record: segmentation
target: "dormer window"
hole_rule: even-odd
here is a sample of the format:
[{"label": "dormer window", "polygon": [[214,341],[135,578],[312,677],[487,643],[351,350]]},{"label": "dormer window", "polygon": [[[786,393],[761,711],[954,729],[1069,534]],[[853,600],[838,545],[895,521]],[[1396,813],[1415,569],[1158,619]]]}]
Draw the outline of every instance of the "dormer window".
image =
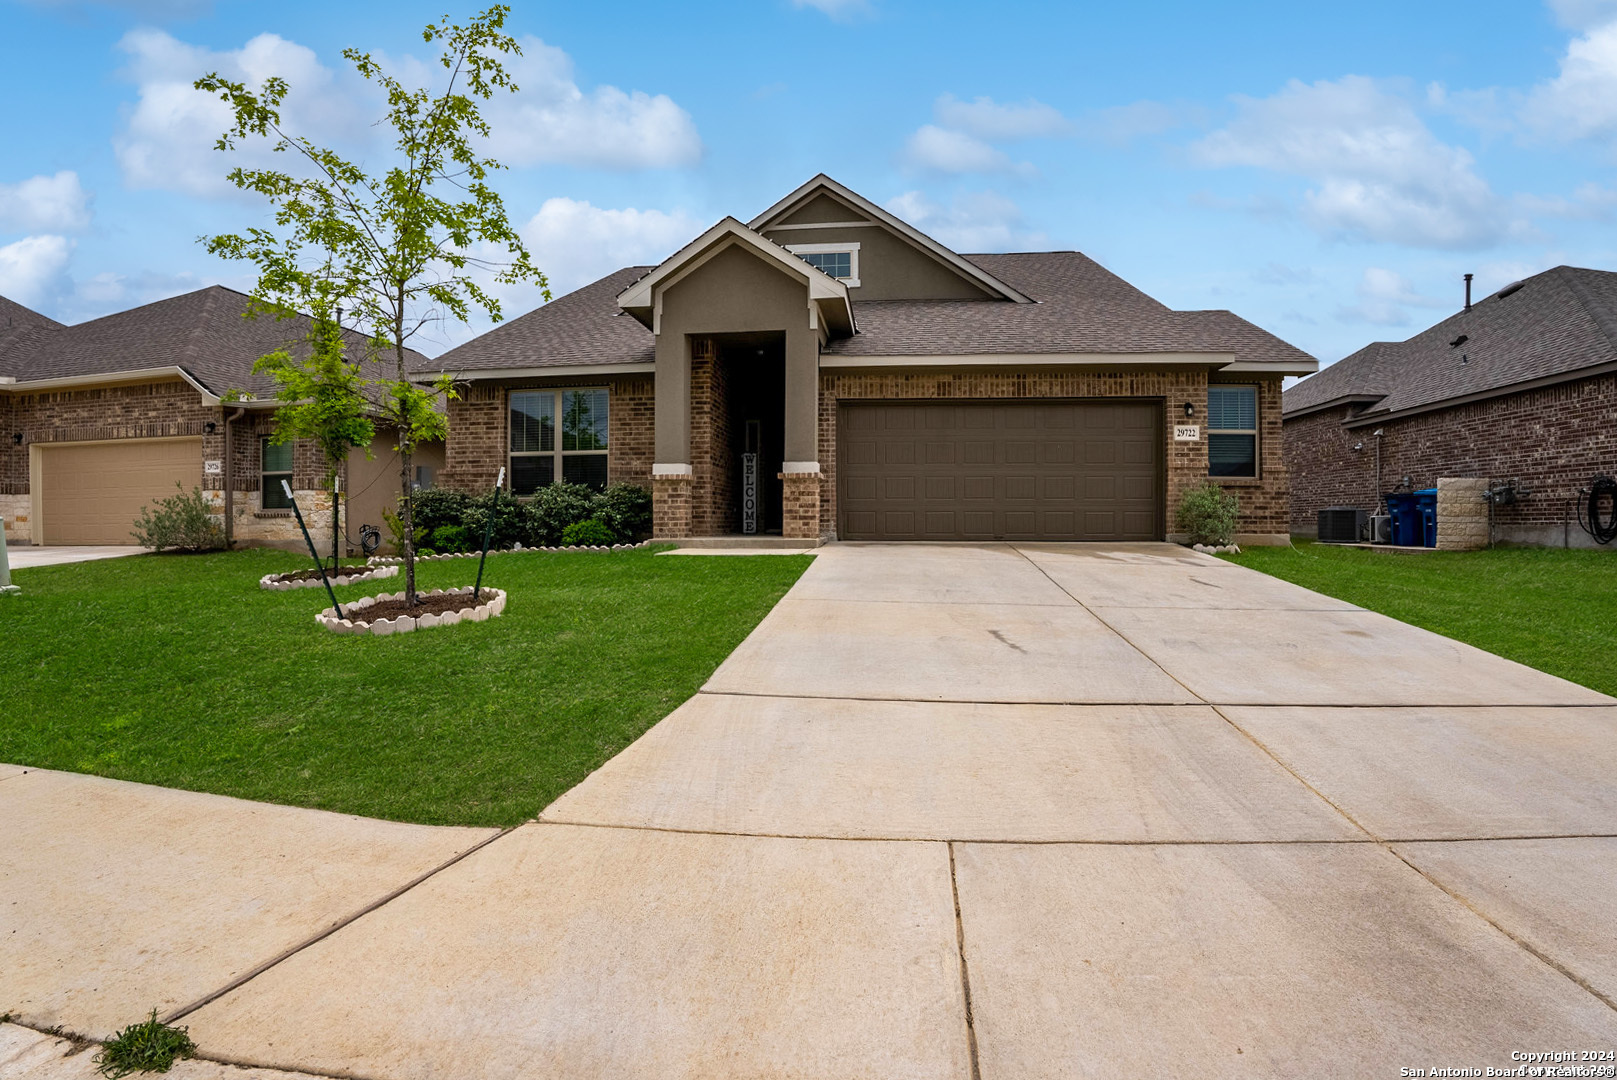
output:
[{"label": "dormer window", "polygon": [[787,249],[821,271],[851,287],[859,287],[859,243],[828,243],[787,245]]}]

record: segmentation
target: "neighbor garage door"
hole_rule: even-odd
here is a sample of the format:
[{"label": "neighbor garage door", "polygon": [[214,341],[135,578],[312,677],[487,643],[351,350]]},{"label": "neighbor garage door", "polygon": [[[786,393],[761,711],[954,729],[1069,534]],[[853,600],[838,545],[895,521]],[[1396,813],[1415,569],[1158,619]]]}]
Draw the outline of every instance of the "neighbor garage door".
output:
[{"label": "neighbor garage door", "polygon": [[1145,401],[1067,401],[1059,402],[888,402],[844,403],[839,414],[839,537],[852,540],[1157,540],[1163,538],[1161,403]]},{"label": "neighbor garage door", "polygon": [[59,446],[38,446],[40,505],[43,543],[67,545],[133,544],[132,523],[142,508],[154,500],[175,494],[177,482],[187,493],[202,482],[201,438],[175,439],[138,439]]}]

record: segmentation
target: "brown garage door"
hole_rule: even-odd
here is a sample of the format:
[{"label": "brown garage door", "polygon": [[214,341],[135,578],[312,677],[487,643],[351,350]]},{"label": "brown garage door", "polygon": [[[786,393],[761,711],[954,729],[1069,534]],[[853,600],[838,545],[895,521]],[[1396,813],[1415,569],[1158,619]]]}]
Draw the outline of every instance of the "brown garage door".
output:
[{"label": "brown garage door", "polygon": [[62,446],[39,446],[42,533],[45,544],[134,544],[131,526],[142,507],[153,501],[176,493],[176,481],[188,492],[202,481],[201,438],[137,439]]},{"label": "brown garage door", "polygon": [[1161,402],[1131,401],[844,403],[839,416],[839,535],[846,539],[891,540],[1157,540],[1163,537]]}]

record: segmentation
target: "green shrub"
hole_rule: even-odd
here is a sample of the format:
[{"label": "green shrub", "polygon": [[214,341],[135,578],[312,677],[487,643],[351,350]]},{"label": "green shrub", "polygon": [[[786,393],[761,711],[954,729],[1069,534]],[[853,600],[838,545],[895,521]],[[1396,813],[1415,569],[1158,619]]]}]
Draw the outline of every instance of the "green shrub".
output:
[{"label": "green shrub", "polygon": [[563,530],[562,543],[568,546],[581,546],[612,545],[616,540],[614,532],[601,518],[590,518],[570,525]]},{"label": "green shrub", "polygon": [[463,519],[468,535],[468,541],[473,549],[481,549],[485,529],[489,523],[491,512],[493,516],[493,527],[490,543],[491,550],[508,548],[519,542],[531,546],[533,532],[527,507],[508,493],[500,492],[497,502],[494,493],[490,493],[470,499]]},{"label": "green shrub", "polygon": [[194,487],[191,493],[186,493],[177,481],[178,494],[158,500],[142,509],[135,521],[132,534],[140,545],[161,551],[171,549],[187,552],[196,552],[219,549],[225,545],[222,525],[212,515],[211,508],[199,487]]},{"label": "green shrub", "polygon": [[1209,545],[1226,545],[1232,543],[1238,519],[1239,505],[1237,497],[1211,482],[1206,482],[1185,492],[1177,509],[1176,520],[1179,529],[1189,533],[1191,542]]},{"label": "green shrub", "polygon": [[418,540],[443,526],[462,526],[466,524],[466,514],[473,501],[471,497],[460,491],[435,488],[414,492],[412,522],[416,528]]},{"label": "green shrub", "polygon": [[176,1028],[160,1023],[154,1008],[148,1020],[127,1027],[118,1032],[93,1059],[102,1075],[110,1080],[118,1080],[135,1072],[167,1072],[177,1059],[189,1059],[195,1056],[196,1048],[186,1028]]},{"label": "green shrub", "polygon": [[562,543],[563,531],[569,526],[596,516],[596,493],[586,485],[558,483],[539,488],[526,505],[529,528],[529,538],[526,542],[533,546],[549,546]]},{"label": "green shrub", "polygon": [[469,529],[460,525],[441,525],[431,531],[429,543],[436,552],[453,553],[463,552],[473,549],[473,542]]},{"label": "green shrub", "polygon": [[650,535],[652,528],[652,497],[650,492],[639,485],[620,482],[609,485],[597,498],[596,515],[609,527],[620,541],[633,542]]}]

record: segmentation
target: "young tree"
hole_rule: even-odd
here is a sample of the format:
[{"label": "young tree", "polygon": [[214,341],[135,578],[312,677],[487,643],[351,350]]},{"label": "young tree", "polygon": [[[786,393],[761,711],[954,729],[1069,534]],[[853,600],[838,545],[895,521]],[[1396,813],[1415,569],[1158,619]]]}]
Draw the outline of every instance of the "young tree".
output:
[{"label": "young tree", "polygon": [[321,449],[326,466],[325,482],[332,490],[333,558],[339,560],[341,529],[340,499],[334,483],[351,450],[363,447],[368,457],[375,430],[360,364],[347,361],[344,331],[330,310],[316,307],[308,337],[309,357],[302,362],[283,349],[259,358],[253,372],[270,376],[277,383],[282,404],[276,413],[277,427],[271,441],[279,445],[300,438],[313,439]]},{"label": "young tree", "polygon": [[[414,335],[435,319],[465,321],[474,305],[499,322],[501,305],[473,276],[472,270],[492,271],[496,284],[534,283],[549,300],[549,290],[487,177],[501,165],[473,145],[491,133],[479,105],[499,92],[518,90],[500,61],[521,51],[503,28],[510,8],[496,4],[461,26],[445,21],[425,27],[422,40],[437,49],[446,77],[441,89],[411,88],[364,53],[350,47],[343,54],[359,74],[386,92],[384,122],[393,135],[393,163],[373,174],[337,152],[283,129],[280,112],[290,86],[280,77],[269,77],[256,89],[213,73],[196,81],[196,88],[216,94],[232,108],[235,122],[216,144],[229,151],[241,140],[260,139],[301,161],[297,172],[235,167],[228,176],[237,187],[263,195],[275,207],[274,226],[204,238],[210,253],[253,262],[259,270],[254,297],[277,308],[321,311],[339,306],[369,333],[378,352],[392,355],[392,373],[369,381],[379,389],[378,420],[396,433],[401,463],[401,514],[407,602],[416,603],[413,510],[413,452],[419,442],[445,437],[448,423],[439,404],[455,395],[448,375],[424,388],[411,380],[405,351]],[[502,252],[508,261],[493,262],[471,255],[473,249]]]}]

